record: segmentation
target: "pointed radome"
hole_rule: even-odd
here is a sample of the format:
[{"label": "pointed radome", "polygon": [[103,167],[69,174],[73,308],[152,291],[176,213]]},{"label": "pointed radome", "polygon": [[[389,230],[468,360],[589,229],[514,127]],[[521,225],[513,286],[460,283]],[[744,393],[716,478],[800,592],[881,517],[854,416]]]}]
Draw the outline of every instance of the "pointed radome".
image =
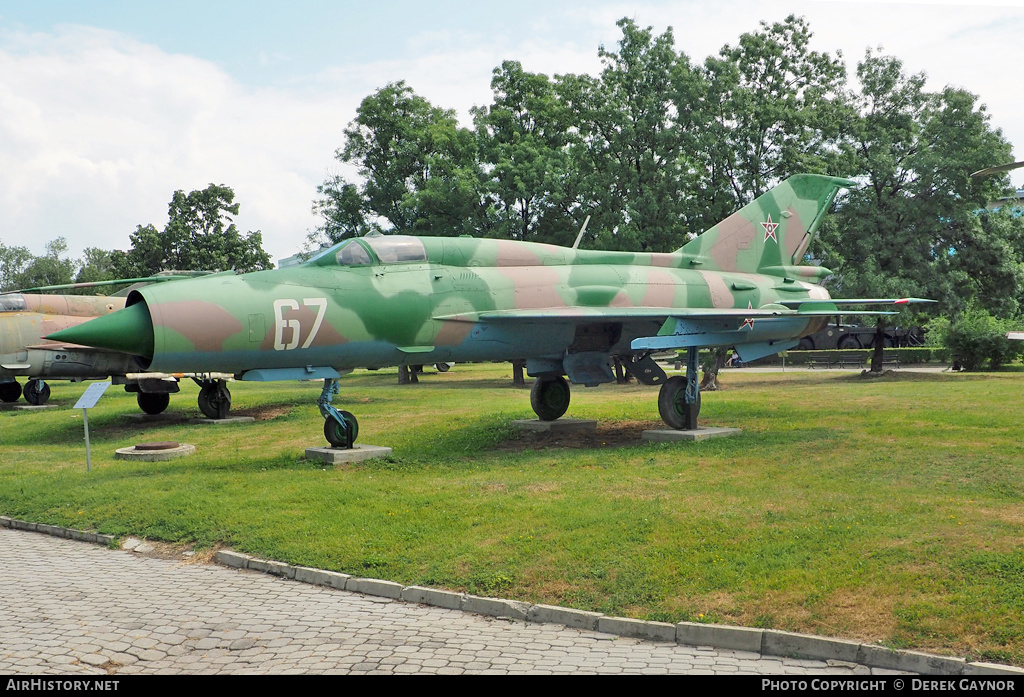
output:
[{"label": "pointed radome", "polygon": [[121,352],[151,358],[153,354],[153,328],[149,313],[144,304],[137,304],[115,312],[57,332],[46,337],[48,339]]}]

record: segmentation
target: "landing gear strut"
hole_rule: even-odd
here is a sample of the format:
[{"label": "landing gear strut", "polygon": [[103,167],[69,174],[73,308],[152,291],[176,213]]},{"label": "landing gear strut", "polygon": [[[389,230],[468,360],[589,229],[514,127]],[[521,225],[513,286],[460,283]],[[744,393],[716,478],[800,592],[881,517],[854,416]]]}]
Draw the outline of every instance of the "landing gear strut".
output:
[{"label": "landing gear strut", "polygon": [[33,379],[28,381],[25,386],[23,391],[23,395],[25,399],[29,404],[37,406],[45,404],[49,399],[51,390],[49,386],[42,380]]},{"label": "landing gear strut", "polygon": [[698,350],[695,346],[688,348],[686,377],[676,376],[668,379],[661,387],[658,403],[660,415],[667,425],[676,430],[697,430],[697,419],[700,409],[700,397],[698,377]]},{"label": "landing gear strut", "polygon": [[0,383],[0,401],[7,403],[13,403],[17,401],[21,395],[22,386],[16,381]]},{"label": "landing gear strut", "polygon": [[569,407],[571,395],[568,381],[563,376],[545,375],[537,378],[531,390],[531,406],[541,421],[554,421],[563,416]]},{"label": "landing gear strut", "polygon": [[200,382],[201,388],[198,398],[198,405],[201,412],[210,419],[223,419],[227,417],[231,404],[231,395],[224,380]]},{"label": "landing gear strut", "polygon": [[338,393],[338,379],[329,378],[324,380],[323,390],[317,401],[318,406],[325,420],[324,429],[324,435],[332,447],[349,449],[353,448],[358,432],[358,423],[355,416],[347,411],[335,409],[331,403],[334,395]]}]

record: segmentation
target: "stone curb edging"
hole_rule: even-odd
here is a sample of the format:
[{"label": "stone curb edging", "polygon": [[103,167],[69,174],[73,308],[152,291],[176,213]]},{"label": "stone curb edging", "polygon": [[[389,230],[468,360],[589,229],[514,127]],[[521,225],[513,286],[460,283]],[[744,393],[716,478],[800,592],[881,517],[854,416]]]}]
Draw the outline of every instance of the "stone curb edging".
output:
[{"label": "stone curb edging", "polygon": [[[257,571],[315,585],[512,620],[562,624],[566,626],[639,639],[753,652],[762,654],[819,660],[836,660],[882,669],[939,675],[1024,675],[1024,669],[1014,667],[904,650],[895,650],[871,644],[774,630],[687,622],[673,624],[607,616],[602,613],[503,599],[489,598],[418,586],[405,586],[391,581],[356,577],[346,574],[260,559],[229,550],[219,550],[214,556],[216,562],[227,567]],[[115,537],[43,524],[31,523],[0,515],[0,527],[44,533],[53,536],[112,546]]]},{"label": "stone curb edging", "polygon": [[0,527],[44,533],[56,537],[64,538],[108,546],[113,545],[115,540],[113,536],[38,523],[34,523],[13,519],[6,516],[0,516]]},{"label": "stone curb edging", "polygon": [[905,650],[894,650],[879,646],[838,639],[773,630],[687,622],[673,624],[607,616],[601,613],[541,604],[533,605],[519,601],[483,597],[417,586],[406,586],[390,581],[355,577],[339,573],[264,561],[238,552],[222,550],[215,553],[216,562],[233,568],[257,570],[305,582],[371,595],[514,620],[557,624],[621,636],[689,645],[748,651],[761,654],[820,660],[835,660],[889,670],[938,675],[1024,675],[1024,669]]}]

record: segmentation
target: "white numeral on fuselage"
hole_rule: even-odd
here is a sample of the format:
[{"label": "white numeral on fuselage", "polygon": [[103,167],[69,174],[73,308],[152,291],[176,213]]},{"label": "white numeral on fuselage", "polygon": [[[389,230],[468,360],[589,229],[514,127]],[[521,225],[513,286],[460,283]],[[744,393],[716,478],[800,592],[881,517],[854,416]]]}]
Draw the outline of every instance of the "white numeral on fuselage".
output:
[{"label": "white numeral on fuselage", "polygon": [[[299,319],[284,319],[284,312],[286,308],[297,312],[300,308],[298,301],[291,299],[278,299],[273,302],[275,323],[274,350],[291,350],[298,347],[301,331]],[[322,324],[327,308],[327,298],[304,298],[301,303],[307,307],[317,307],[317,314],[312,327],[301,348],[308,348],[315,338]],[[288,343],[284,343],[285,330],[289,330]]]}]

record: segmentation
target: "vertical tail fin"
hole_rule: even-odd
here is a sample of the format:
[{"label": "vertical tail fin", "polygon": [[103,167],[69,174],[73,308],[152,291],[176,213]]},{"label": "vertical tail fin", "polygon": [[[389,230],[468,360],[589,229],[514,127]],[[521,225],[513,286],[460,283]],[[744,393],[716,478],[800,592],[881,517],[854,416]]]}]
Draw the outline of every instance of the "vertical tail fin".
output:
[{"label": "vertical tail fin", "polygon": [[789,178],[682,247],[679,251],[699,262],[702,269],[753,273],[798,266],[824,215],[840,189],[858,186],[854,181],[820,175],[802,174]]}]

